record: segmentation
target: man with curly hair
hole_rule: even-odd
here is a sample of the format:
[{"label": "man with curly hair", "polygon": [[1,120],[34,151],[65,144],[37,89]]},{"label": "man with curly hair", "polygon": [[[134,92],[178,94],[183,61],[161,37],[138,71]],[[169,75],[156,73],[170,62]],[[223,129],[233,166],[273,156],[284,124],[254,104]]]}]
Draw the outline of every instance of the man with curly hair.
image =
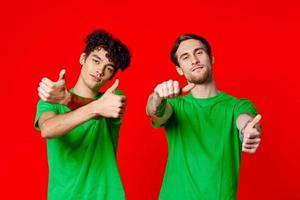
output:
[{"label": "man with curly hair", "polygon": [[[102,30],[96,30],[86,37],[86,47],[80,57],[81,70],[76,84],[73,89],[67,90],[65,86],[64,75],[65,71],[61,71],[59,81],[53,82],[47,78],[43,78],[38,89],[41,100],[38,102],[35,123],[35,127],[41,131],[41,136],[47,139],[47,147],[49,171],[48,196],[49,200],[53,199],[57,200],[62,199],[108,199],[115,200],[125,199],[125,196],[116,161],[116,154],[121,120],[126,104],[126,97],[117,89],[119,81],[115,81],[112,86],[103,93],[99,93],[99,89],[112,79],[118,69],[125,70],[129,65],[131,56],[127,47],[119,40],[115,38],[109,33]],[[55,99],[50,98],[54,90]]]}]

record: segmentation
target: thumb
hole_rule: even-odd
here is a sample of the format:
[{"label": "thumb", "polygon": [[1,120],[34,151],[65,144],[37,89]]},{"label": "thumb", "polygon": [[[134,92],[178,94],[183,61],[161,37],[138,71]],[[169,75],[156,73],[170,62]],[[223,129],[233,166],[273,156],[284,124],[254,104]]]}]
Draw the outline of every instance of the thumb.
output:
[{"label": "thumb", "polygon": [[59,78],[58,81],[63,80],[65,79],[65,75],[66,71],[65,69],[62,69],[59,74]]},{"label": "thumb", "polygon": [[191,83],[189,83],[189,84],[182,88],[181,93],[181,94],[186,93],[193,89],[195,86],[195,84]]},{"label": "thumb", "polygon": [[249,123],[251,127],[255,127],[260,121],[262,117],[259,113],[258,115],[255,116],[253,120]]},{"label": "thumb", "polygon": [[119,84],[119,80],[117,78],[111,87],[107,89],[105,93],[109,93],[107,92],[111,93],[114,93],[117,88]]}]

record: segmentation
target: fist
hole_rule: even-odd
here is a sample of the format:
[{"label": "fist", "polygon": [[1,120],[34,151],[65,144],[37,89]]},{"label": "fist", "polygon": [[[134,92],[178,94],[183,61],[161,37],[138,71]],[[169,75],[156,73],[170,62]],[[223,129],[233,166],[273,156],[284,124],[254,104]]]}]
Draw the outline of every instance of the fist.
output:
[{"label": "fist", "polygon": [[178,81],[169,80],[157,85],[154,90],[155,93],[161,98],[173,98],[178,96],[184,93],[188,92],[196,86],[193,84],[189,84],[185,86],[185,87],[181,89]]}]

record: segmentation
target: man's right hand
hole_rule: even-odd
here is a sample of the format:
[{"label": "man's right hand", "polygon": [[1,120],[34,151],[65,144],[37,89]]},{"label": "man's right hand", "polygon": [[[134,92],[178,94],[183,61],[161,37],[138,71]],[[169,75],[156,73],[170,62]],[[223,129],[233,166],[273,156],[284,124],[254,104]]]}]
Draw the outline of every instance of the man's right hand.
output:
[{"label": "man's right hand", "polygon": [[192,90],[195,86],[196,85],[190,83],[181,89],[178,81],[169,80],[161,83],[156,86],[153,93],[149,96],[147,105],[146,110],[147,115],[151,116],[154,121],[158,124],[162,124],[166,122],[171,115],[172,111],[172,109],[170,105],[164,101],[163,100],[167,98],[174,98]]},{"label": "man's right hand", "polygon": [[125,110],[126,104],[126,97],[123,95],[117,95],[115,94],[115,90],[117,89],[119,82],[118,78],[111,87],[107,89],[105,93],[97,100],[92,102],[94,112],[100,117],[113,118],[119,118],[123,116]]},{"label": "man's right hand", "polygon": [[161,99],[172,98],[173,98],[183,94],[184,93],[188,92],[195,87],[195,84],[190,83],[184,87],[182,88],[180,88],[179,83],[178,81],[168,80],[170,81],[161,82],[163,83],[158,84],[154,90],[154,95],[155,95],[154,99],[159,103],[163,100]]},{"label": "man's right hand", "polygon": [[71,95],[67,89],[66,87],[65,74],[66,70],[64,69],[60,71],[59,75],[59,79],[55,82],[54,82],[47,78],[43,78],[39,84],[38,90],[38,94],[40,98],[44,101],[49,103],[62,104],[67,105],[71,100]]}]

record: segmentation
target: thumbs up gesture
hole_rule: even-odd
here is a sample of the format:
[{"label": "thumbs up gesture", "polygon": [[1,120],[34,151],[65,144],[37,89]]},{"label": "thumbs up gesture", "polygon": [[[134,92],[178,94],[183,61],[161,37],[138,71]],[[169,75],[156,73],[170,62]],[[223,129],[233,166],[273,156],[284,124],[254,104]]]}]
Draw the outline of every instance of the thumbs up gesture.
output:
[{"label": "thumbs up gesture", "polygon": [[261,132],[259,123],[262,117],[259,113],[258,115],[255,116],[255,118],[248,122],[244,127],[242,131],[243,136],[243,140],[242,149],[244,152],[253,153],[255,153],[261,141]]},{"label": "thumbs up gesture", "polygon": [[55,82],[54,82],[47,78],[43,78],[39,84],[38,90],[38,94],[39,96],[43,101],[51,103],[64,104],[66,105],[69,100],[70,100],[71,96],[66,87],[65,75],[66,71],[65,69],[64,69],[60,71],[58,80]]},{"label": "thumbs up gesture", "polygon": [[126,97],[123,95],[116,95],[115,92],[119,84],[119,80],[117,79],[111,87],[107,89],[105,93],[102,96],[102,97],[92,103],[94,108],[93,109],[99,117],[100,116],[108,118],[119,118],[123,116],[125,110],[126,104]]}]

